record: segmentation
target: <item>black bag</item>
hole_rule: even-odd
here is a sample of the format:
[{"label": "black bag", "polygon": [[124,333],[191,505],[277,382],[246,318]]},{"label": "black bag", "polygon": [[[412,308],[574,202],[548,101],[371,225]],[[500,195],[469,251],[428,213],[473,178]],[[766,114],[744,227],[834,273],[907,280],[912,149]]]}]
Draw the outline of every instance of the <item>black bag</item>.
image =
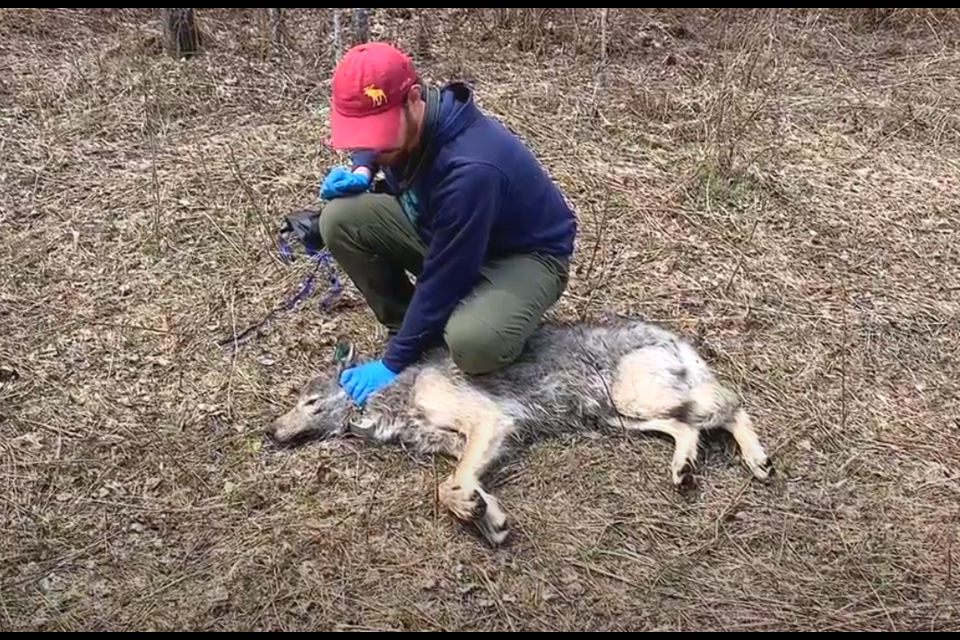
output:
[{"label": "black bag", "polygon": [[[284,216],[284,221],[279,231],[280,238],[281,254],[285,261],[290,259],[290,248],[287,240],[292,237],[301,244],[308,255],[312,256],[323,249],[325,245],[319,227],[320,210],[302,209],[291,213]],[[370,192],[375,193],[392,194],[385,180],[379,179],[374,181]]]},{"label": "black bag", "polygon": [[289,245],[289,239],[293,239],[300,243],[308,255],[313,255],[322,250],[325,246],[319,227],[320,210],[303,209],[287,214],[279,231],[281,256],[285,260],[289,260],[291,249]]}]

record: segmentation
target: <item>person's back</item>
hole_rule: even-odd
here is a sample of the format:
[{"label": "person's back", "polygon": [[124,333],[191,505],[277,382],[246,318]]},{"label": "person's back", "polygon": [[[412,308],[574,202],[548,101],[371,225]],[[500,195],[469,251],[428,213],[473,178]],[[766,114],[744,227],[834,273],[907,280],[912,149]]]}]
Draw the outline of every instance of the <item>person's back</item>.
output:
[{"label": "person's back", "polygon": [[[524,143],[499,122],[478,110],[468,85],[454,82],[441,89],[422,86],[407,57],[388,44],[372,43],[356,46],[340,60],[333,80],[332,145],[352,150],[353,167],[332,169],[325,180],[320,195],[329,200],[319,219],[322,238],[391,336],[383,359],[345,371],[341,381],[358,404],[419,358],[424,349],[444,339],[456,364],[470,375],[490,372],[515,360],[542,317],[565,291],[577,227],[575,216],[552,180]],[[382,168],[390,193],[369,193],[372,179]],[[414,288],[403,270],[418,277]]]},{"label": "person's back", "polygon": [[[430,139],[424,171],[414,184],[419,203],[418,232],[428,245],[431,239],[432,205],[430,197],[432,187],[447,177],[453,168],[465,168],[464,179],[468,179],[471,164],[487,164],[500,170],[506,178],[506,191],[500,196],[489,231],[488,258],[518,253],[536,251],[553,255],[568,256],[572,255],[577,227],[575,217],[560,191],[531,151],[517,136],[496,119],[483,113],[475,104],[470,86],[458,82],[442,87],[437,126]],[[400,174],[408,167],[406,163],[401,166],[384,168],[384,174],[391,191],[398,194],[401,190]]]}]

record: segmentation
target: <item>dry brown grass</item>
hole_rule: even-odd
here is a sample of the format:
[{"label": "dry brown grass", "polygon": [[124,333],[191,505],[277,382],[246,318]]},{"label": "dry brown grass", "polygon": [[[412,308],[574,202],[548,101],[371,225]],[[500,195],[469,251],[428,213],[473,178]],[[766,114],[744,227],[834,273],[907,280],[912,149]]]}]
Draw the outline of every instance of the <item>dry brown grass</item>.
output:
[{"label": "dry brown grass", "polygon": [[575,279],[557,314],[592,316],[605,308],[644,313],[698,337],[725,377],[741,387],[782,473],[773,489],[752,484],[720,443],[706,452],[702,495],[688,502],[673,493],[667,470],[671,444],[654,439],[545,443],[497,491],[521,528],[514,546],[491,553],[460,533],[433,503],[433,487],[450,463],[410,460],[400,452],[335,443],[279,453],[261,446],[260,430],[328,351],[334,332],[352,328],[368,349],[378,345],[371,316],[356,303],[324,316],[312,303],[270,325],[266,334],[231,354],[215,342],[278,305],[305,273],[275,260],[269,234],[286,211],[312,202],[320,175],[335,159],[319,147],[330,60],[322,55],[324,10],[287,10],[290,50],[270,62],[266,11],[199,10],[208,49],[182,64],[157,53],[157,25],[152,10],[14,10],[0,11],[0,412],[3,494],[0,498],[0,628],[7,630],[957,630],[960,623],[958,516],[960,505],[959,289],[960,275],[960,67],[954,15],[933,10],[610,10],[609,65],[594,83],[599,40],[594,10],[549,10],[543,15],[449,10],[426,25],[437,41],[424,48],[416,17],[404,10],[375,10],[373,34],[423,49],[430,77],[469,75],[483,101],[534,145],[576,204],[583,223]]}]

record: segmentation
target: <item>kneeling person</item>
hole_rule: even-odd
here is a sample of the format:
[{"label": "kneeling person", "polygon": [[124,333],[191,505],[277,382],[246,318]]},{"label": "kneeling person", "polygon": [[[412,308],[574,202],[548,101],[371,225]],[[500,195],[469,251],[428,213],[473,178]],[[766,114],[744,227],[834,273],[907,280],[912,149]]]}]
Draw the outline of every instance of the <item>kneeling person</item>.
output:
[{"label": "kneeling person", "polygon": [[[485,374],[514,361],[546,312],[565,292],[577,228],[575,217],[560,191],[527,147],[505,127],[479,110],[467,85],[455,82],[438,89],[420,83],[408,57],[384,42],[354,46],[340,61],[332,79],[331,145],[352,151],[353,167],[335,167],[324,180],[320,195],[329,201],[320,217],[320,232],[331,253],[364,296],[380,322],[387,328],[391,338],[382,359],[344,371],[340,381],[359,405],[418,358],[424,350],[444,340],[456,364],[467,374]],[[382,168],[389,193],[370,193],[372,179]],[[417,276],[415,288],[403,271]]]}]

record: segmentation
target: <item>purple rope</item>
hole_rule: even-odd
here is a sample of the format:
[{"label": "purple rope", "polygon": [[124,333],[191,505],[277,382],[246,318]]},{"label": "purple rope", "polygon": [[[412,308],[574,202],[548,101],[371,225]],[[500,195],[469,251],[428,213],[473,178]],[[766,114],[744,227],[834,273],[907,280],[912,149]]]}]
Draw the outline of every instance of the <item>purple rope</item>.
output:
[{"label": "purple rope", "polygon": [[[292,310],[313,291],[317,271],[322,267],[326,267],[328,273],[329,289],[317,304],[321,310],[329,311],[342,291],[342,285],[337,275],[332,256],[327,248],[318,251],[308,246],[306,252],[310,259],[314,261],[314,268],[301,284],[297,291],[287,299],[284,304],[270,311],[263,319],[247,328],[238,334],[232,335],[219,341],[221,347],[231,345],[235,348],[246,342],[280,312]],[[288,242],[281,236],[280,241],[280,257],[283,262],[289,264],[292,259],[292,252]]]}]

